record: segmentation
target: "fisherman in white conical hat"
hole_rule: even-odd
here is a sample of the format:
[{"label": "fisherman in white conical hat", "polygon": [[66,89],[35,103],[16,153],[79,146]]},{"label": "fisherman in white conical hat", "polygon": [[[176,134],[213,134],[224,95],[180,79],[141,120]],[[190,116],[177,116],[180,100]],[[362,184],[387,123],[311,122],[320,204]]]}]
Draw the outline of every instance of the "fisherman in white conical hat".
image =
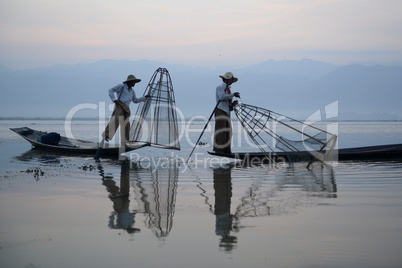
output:
[{"label": "fisherman in white conical hat", "polygon": [[217,106],[215,110],[215,125],[214,142],[214,146],[213,150],[217,153],[226,154],[231,154],[231,146],[232,128],[231,124],[230,113],[233,109],[237,102],[238,101],[232,102],[233,97],[240,98],[240,93],[238,92],[231,93],[231,85],[239,80],[230,72],[227,72],[223,75],[218,76],[221,77],[223,82],[217,86],[216,91],[216,98]]},{"label": "fisherman in white conical hat", "polygon": [[121,126],[120,133],[121,131],[121,144],[125,144],[129,140],[130,124],[129,119],[131,112],[129,106],[131,102],[138,103],[146,100],[151,95],[146,95],[137,99],[134,89],[133,88],[137,82],[138,84],[142,79],[137,79],[134,75],[130,74],[125,81],[108,90],[111,100],[115,103],[115,107],[113,113],[109,122],[103,134],[104,139],[108,141],[113,138],[119,126]]}]

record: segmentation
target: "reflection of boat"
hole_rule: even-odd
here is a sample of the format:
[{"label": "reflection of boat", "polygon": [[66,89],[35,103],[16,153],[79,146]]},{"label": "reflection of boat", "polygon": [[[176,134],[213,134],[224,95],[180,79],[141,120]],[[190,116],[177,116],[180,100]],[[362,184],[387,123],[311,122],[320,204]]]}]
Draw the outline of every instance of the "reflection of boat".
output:
[{"label": "reflection of boat", "polygon": [[[43,143],[39,141],[41,136],[47,133],[40,131],[31,129],[27,127],[22,127],[20,128],[9,128],[13,131],[32,144],[32,146],[38,149],[46,150],[65,154],[90,155],[94,155],[99,147],[99,143],[95,142],[75,139],[68,138],[63,136],[60,137],[60,140],[57,145],[52,145]],[[102,155],[107,156],[117,156],[122,153],[134,150],[148,145],[144,143],[137,146],[130,145],[125,147],[124,149],[117,145],[105,144],[102,150]]]},{"label": "reflection of boat", "polygon": [[[351,148],[346,148],[342,149],[334,150],[334,158],[342,161],[343,160],[393,160],[402,159],[402,144],[393,144],[391,145],[384,145],[363,147]],[[212,155],[221,156],[239,159],[251,159],[256,158],[260,159],[267,158],[267,155],[263,152],[234,152],[231,154],[221,154],[213,152],[207,152]],[[314,156],[307,151],[305,152],[276,152],[268,153],[268,156],[272,159],[280,159],[287,160],[292,159],[297,159],[300,154],[302,154],[306,156],[310,155],[311,159]]]},{"label": "reflection of boat", "polygon": [[20,155],[15,157],[17,160],[26,162],[27,161],[36,160],[40,162],[41,163],[59,163],[60,161],[60,157],[61,155],[55,152],[52,152],[40,150],[33,148]]}]

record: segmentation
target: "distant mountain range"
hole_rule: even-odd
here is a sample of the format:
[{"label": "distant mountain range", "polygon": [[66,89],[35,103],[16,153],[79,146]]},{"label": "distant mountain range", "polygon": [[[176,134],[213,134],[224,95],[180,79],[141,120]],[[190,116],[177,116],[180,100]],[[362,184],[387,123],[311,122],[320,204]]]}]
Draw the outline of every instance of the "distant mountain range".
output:
[{"label": "distant mountain range", "polygon": [[[337,101],[339,119],[363,120],[402,120],[402,66],[397,65],[393,66],[377,65],[370,66],[356,65],[341,66],[304,59],[296,61],[275,61],[271,60],[241,68],[221,67],[216,69],[200,67],[193,67],[146,60],[135,61],[113,60],[103,60],[87,64],[64,65],[12,71],[0,64],[0,88],[2,96],[0,100],[0,117],[65,117],[72,109],[76,109],[75,117],[99,117],[99,112],[92,106],[106,101],[106,109],[111,102],[107,90],[124,80],[131,72],[143,81],[135,86],[136,95],[142,95],[154,71],[160,67],[167,68],[173,81],[177,105],[187,118],[196,115],[209,116],[215,105],[215,88],[221,81],[219,75],[231,70],[239,80],[231,89],[241,92],[241,102],[259,106],[300,119],[305,118],[319,110],[323,112],[326,106]],[[132,103],[132,111],[137,110]]]}]

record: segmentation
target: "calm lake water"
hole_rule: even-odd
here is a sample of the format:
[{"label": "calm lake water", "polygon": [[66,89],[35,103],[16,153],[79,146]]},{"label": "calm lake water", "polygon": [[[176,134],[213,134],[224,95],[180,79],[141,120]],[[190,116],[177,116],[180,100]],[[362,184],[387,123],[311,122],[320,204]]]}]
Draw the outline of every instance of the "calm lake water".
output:
[{"label": "calm lake water", "polygon": [[[30,145],[8,128],[26,126],[40,130],[65,134],[64,121],[0,120],[0,267],[402,267],[402,163],[398,161],[389,162],[351,161],[323,165],[315,164],[310,171],[306,169],[306,163],[284,164],[267,166],[239,167],[233,162],[209,156],[212,129],[208,128],[202,139],[206,145],[196,149],[189,166],[180,161],[187,158],[205,123],[192,124],[181,140],[182,151],[173,151],[150,148],[143,148],[126,155],[128,160],[106,159],[96,162],[92,156],[77,157],[58,155],[32,150]],[[340,122],[338,126],[339,148],[398,143],[402,143],[402,122]],[[70,132],[77,138],[97,141],[99,128],[97,121],[75,121]],[[234,140],[243,146],[232,151],[240,151],[250,147],[240,131],[235,131]]]}]

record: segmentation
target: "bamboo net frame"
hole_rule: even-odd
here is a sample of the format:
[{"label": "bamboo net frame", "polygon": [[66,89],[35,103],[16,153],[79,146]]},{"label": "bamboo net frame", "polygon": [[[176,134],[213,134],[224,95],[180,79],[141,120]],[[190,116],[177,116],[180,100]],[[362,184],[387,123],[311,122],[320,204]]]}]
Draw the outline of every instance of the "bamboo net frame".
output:
[{"label": "bamboo net frame", "polygon": [[[330,160],[337,140],[337,136],[314,125],[313,122],[303,122],[275,112],[267,109],[243,103],[239,103],[234,107],[234,111],[240,123],[251,139],[256,145],[269,159],[273,161],[271,155],[275,152],[275,148],[291,154],[294,160],[310,160],[312,159],[321,161]],[[286,134],[294,139],[287,138],[281,134],[281,130]],[[296,141],[294,137],[298,138]],[[270,144],[268,140],[272,141]]]},{"label": "bamboo net frame", "polygon": [[151,146],[167,149],[171,149],[180,150],[179,134],[176,107],[172,81],[169,73],[166,68],[158,68],[154,73],[149,82],[145,90],[144,95],[150,94],[150,97],[146,101],[139,104],[135,117],[133,120],[130,131],[130,142],[137,143],[146,143]]}]

